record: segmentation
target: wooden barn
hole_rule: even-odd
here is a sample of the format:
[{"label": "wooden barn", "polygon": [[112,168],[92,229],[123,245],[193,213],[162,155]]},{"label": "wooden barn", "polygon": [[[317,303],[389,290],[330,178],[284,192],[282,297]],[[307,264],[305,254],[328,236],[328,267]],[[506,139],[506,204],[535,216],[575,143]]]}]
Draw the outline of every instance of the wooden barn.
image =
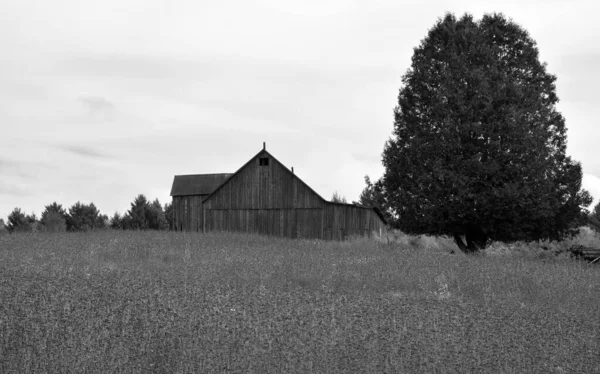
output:
[{"label": "wooden barn", "polygon": [[269,153],[263,144],[263,149],[233,174],[176,175],[174,179],[171,192],[175,230],[204,232],[213,231],[239,231],[294,238],[343,239],[351,235],[381,235],[386,228],[384,218],[376,208],[331,202],[324,199],[298,177]]}]

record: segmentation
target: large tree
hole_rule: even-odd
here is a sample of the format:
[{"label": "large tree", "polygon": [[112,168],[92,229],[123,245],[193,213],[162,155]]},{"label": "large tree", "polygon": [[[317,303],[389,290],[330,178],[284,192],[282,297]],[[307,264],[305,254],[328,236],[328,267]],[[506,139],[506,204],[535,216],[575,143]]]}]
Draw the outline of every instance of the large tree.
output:
[{"label": "large tree", "polygon": [[540,63],[536,43],[523,28],[499,14],[484,15],[478,22],[468,14],[459,19],[448,13],[436,23],[414,51],[411,67],[403,77],[396,108],[393,136],[384,146],[383,161],[385,172],[382,181],[388,201],[398,219],[398,226],[409,233],[442,234],[453,236],[460,249],[468,253],[484,248],[492,239],[504,241],[552,239],[557,240],[576,233],[583,217],[582,208],[590,204],[592,198],[581,187],[582,170],[580,165],[565,154],[567,138],[564,118],[557,110],[556,77],[547,72],[545,64]]}]

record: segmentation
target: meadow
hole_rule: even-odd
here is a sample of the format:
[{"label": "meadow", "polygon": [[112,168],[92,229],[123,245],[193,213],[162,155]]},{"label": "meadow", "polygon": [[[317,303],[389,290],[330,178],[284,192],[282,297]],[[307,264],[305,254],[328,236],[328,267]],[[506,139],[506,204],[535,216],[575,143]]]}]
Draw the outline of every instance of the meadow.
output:
[{"label": "meadow", "polygon": [[390,241],[359,239],[342,242],[292,240],[231,233],[196,234],[165,232],[105,231],[88,233],[32,234],[0,236],[0,373],[43,372],[150,372],[185,373],[236,372],[275,373],[291,372],[348,373],[600,373],[600,266],[573,260],[559,251],[574,243],[600,245],[600,240],[588,230],[573,241],[550,245],[545,251],[538,244],[494,245],[482,255],[449,254],[455,245],[448,239],[393,234]]}]

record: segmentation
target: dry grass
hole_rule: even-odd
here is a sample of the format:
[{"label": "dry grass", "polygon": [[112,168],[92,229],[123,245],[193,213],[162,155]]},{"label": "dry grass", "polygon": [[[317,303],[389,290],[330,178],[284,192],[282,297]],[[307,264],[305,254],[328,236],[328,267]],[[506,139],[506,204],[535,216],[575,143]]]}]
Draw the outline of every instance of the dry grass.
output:
[{"label": "dry grass", "polygon": [[121,232],[110,231],[84,234],[32,234],[0,236],[0,372],[276,372],[418,372],[583,373],[600,372],[600,266],[591,266],[560,256],[541,257],[527,254],[525,248],[492,250],[492,254],[470,257],[448,254],[453,244],[442,238],[400,236],[390,245],[367,240],[345,242],[295,241],[246,235]]}]

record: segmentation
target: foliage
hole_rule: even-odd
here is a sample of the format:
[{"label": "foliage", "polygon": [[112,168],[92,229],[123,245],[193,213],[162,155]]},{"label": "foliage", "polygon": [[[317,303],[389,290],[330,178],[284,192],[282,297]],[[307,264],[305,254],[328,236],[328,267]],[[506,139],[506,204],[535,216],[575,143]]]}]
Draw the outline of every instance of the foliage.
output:
[{"label": "foliage", "polygon": [[164,213],[167,226],[168,229],[171,230],[174,228],[173,210],[172,203],[166,203],[164,206]]},{"label": "foliage", "polygon": [[30,232],[35,230],[37,220],[35,214],[27,215],[19,208],[15,208],[8,217],[7,228],[10,233],[17,232]]},{"label": "foliage", "polygon": [[113,229],[123,229],[123,219],[119,214],[118,212],[115,212],[113,216],[110,218],[109,227]]},{"label": "foliage", "polygon": [[97,207],[92,203],[88,204],[84,204],[79,201],[69,208],[66,222],[68,231],[86,231],[96,229],[101,229],[106,227],[107,216],[101,214]]},{"label": "foliage", "polygon": [[3,219],[0,219],[0,236],[1,236],[8,233],[8,228],[7,228]]},{"label": "foliage", "polygon": [[600,232],[600,200],[595,206],[588,216],[588,223],[592,228],[598,232]]},{"label": "foliage", "polygon": [[437,22],[414,52],[411,67],[403,78],[396,109],[393,137],[384,146],[383,161],[385,172],[382,181],[388,204],[398,218],[398,227],[407,233],[452,235],[460,249],[466,252],[476,252],[494,240],[509,242],[520,240],[557,240],[574,235],[585,218],[581,209],[591,203],[591,196],[581,188],[582,171],[580,165],[565,154],[567,137],[564,119],[556,109],[556,77],[546,72],[546,65],[539,62],[537,45],[523,28],[499,14],[485,15],[477,22],[468,14],[457,20],[454,15],[448,14]]},{"label": "foliage", "polygon": [[164,230],[168,229],[168,224],[161,204],[157,198],[149,205],[148,212],[148,224],[149,224],[148,228],[156,230]]},{"label": "foliage", "polygon": [[72,234],[11,236],[0,238],[0,319],[2,326],[0,373],[129,372],[197,373],[223,372],[410,373],[467,372],[504,373],[599,373],[600,327],[598,320],[600,279],[597,266],[584,266],[568,259],[549,262],[508,255],[463,256],[447,254],[451,241],[436,249],[433,237],[403,238],[409,247],[394,243],[386,247],[375,241],[319,242],[227,233],[97,232]]},{"label": "foliage", "polygon": [[68,217],[66,210],[62,206],[62,205],[55,202],[51,204],[46,206],[42,213],[40,222],[44,231],[51,232],[62,232],[66,230],[66,224]]},{"label": "foliage", "polygon": [[41,229],[46,232],[62,232],[66,231],[66,220],[63,215],[62,216],[59,212],[51,211],[46,213],[44,220],[41,226]]},{"label": "foliage", "polygon": [[365,181],[366,185],[359,197],[358,204],[359,205],[378,208],[382,213],[387,223],[393,227],[395,224],[395,218],[392,214],[392,211],[387,201],[386,196],[385,189],[381,180],[372,183],[368,175],[365,175]]},{"label": "foliage", "polygon": [[121,227],[124,229],[137,230],[164,230],[168,228],[168,224],[162,207],[158,199],[156,199],[150,203],[143,194],[139,194],[133,201],[129,210],[121,219]]},{"label": "foliage", "polygon": [[332,194],[331,202],[338,203],[342,203],[346,204],[347,202],[346,198],[342,196],[336,191]]}]

